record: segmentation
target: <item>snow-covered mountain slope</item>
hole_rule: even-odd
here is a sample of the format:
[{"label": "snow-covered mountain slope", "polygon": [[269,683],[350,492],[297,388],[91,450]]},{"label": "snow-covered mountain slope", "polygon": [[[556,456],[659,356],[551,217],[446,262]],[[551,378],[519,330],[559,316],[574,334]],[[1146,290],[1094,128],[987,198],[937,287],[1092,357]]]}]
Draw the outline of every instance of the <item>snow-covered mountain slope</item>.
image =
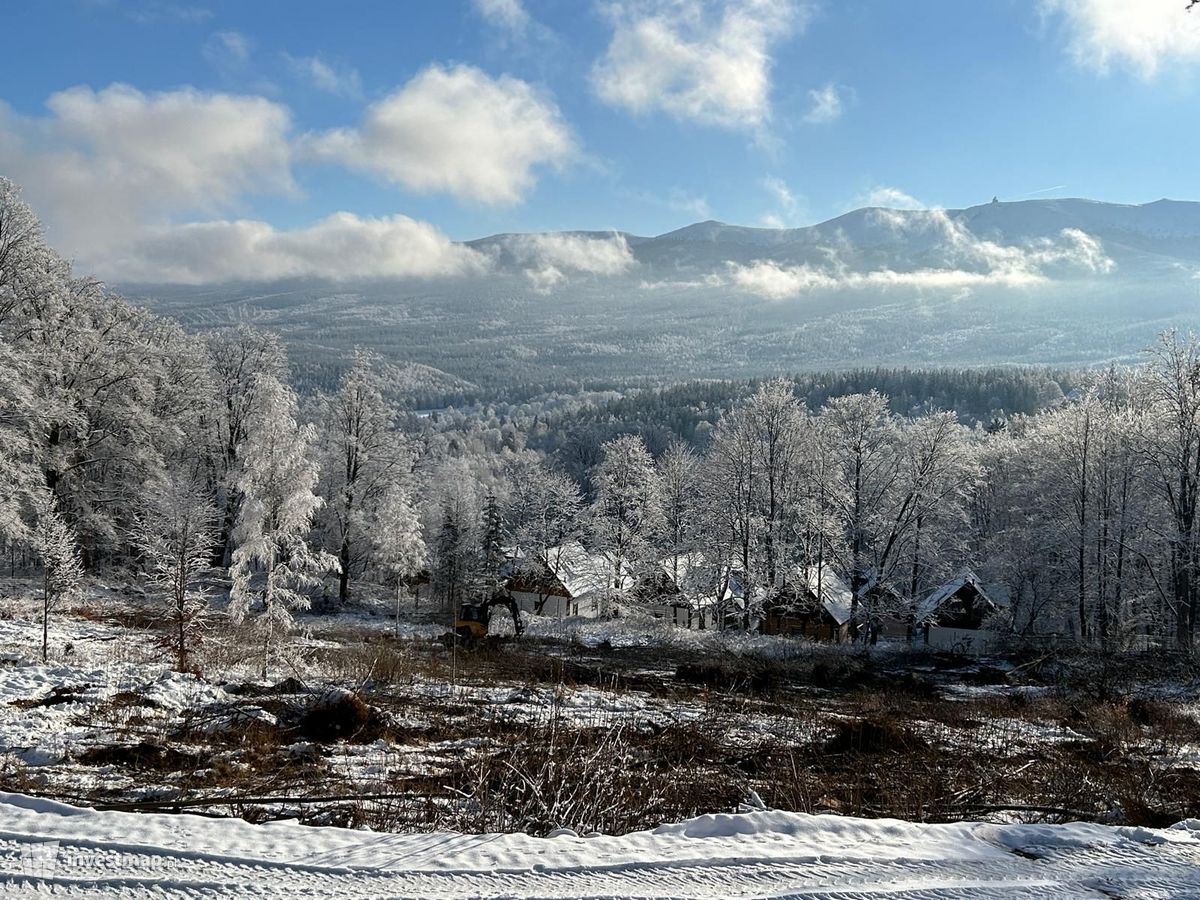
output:
[{"label": "snow-covered mountain slope", "polygon": [[475,385],[576,382],[581,379],[739,377],[800,369],[1017,363],[1076,365],[1138,360],[1164,329],[1194,330],[1200,314],[1200,203],[1167,201],[1128,206],[1081,200],[1039,200],[948,210],[861,209],[811,227],[776,230],[703,222],[651,238],[613,231],[497,235],[468,244],[480,264],[475,275],[440,279],[327,284],[316,281],[195,287],[134,287],[134,297],[195,327],[227,327],[253,322],[282,333],[299,357],[312,356],[315,380],[357,345],[373,347],[394,360],[420,363]]},{"label": "snow-covered mountain slope", "polygon": [[597,241],[619,239],[627,243],[638,263],[651,268],[664,265],[711,269],[727,262],[763,257],[790,263],[812,262],[833,250],[852,255],[884,253],[894,267],[924,265],[929,248],[962,238],[957,230],[983,240],[1018,246],[1060,237],[1064,230],[1077,230],[1113,247],[1117,253],[1128,256],[1133,252],[1195,260],[1200,259],[1200,202],[1163,200],[1138,205],[1116,204],[1080,199],[992,202],[964,209],[922,210],[863,208],[812,226],[782,229],[738,226],[708,220],[649,238],[616,232],[567,232],[531,235],[497,235],[471,242],[469,246],[513,261],[506,251],[514,246],[552,240]]},{"label": "snow-covered mountain slope", "polygon": [[928,898],[1187,898],[1200,896],[1200,821],[1160,830],[1079,824],[1056,826],[970,824],[929,825],[776,812],[705,816],[651,831],[611,837],[431,834],[397,835],[287,824],[251,825],[241,820],[91,811],[15,794],[0,794],[0,896],[211,897],[397,897],[646,898],[849,897]]}]

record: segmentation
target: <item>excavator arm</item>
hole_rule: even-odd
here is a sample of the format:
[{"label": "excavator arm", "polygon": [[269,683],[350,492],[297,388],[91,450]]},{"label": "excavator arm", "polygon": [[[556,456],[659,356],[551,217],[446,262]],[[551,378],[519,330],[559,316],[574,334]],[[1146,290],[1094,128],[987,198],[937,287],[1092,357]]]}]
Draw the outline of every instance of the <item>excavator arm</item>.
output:
[{"label": "excavator arm", "polygon": [[501,588],[494,593],[487,603],[489,614],[493,607],[504,606],[509,610],[513,620],[515,637],[520,637],[524,631],[524,625],[521,619],[520,610],[515,598],[507,589]]}]

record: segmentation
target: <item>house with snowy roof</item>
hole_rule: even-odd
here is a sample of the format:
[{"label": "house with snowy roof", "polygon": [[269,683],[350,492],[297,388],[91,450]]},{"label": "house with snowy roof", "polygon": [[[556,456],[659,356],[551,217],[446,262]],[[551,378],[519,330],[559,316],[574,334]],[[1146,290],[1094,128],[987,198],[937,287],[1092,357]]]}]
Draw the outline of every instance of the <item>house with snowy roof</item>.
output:
[{"label": "house with snowy roof", "polygon": [[700,630],[740,627],[745,612],[744,580],[738,570],[728,566],[715,564],[702,553],[694,551],[661,558],[652,572],[643,573],[633,594],[643,602],[643,608],[656,617],[666,619],[679,627]]},{"label": "house with snowy roof", "polygon": [[995,644],[999,635],[991,625],[994,615],[1005,605],[1002,592],[994,590],[990,591],[972,570],[964,569],[956,576],[932,592],[917,605],[914,615],[914,638],[934,648],[969,653],[988,652]]},{"label": "house with snowy roof", "polygon": [[798,568],[783,584],[765,594],[762,605],[763,615],[761,630],[767,634],[809,637],[814,640],[839,643],[848,640],[852,608],[852,593],[846,582],[827,565],[820,566],[812,565]]},{"label": "house with snowy roof", "polygon": [[611,615],[614,611],[612,600],[614,595],[632,588],[635,581],[627,566],[622,566],[621,578],[617,580],[615,560],[608,554],[590,551],[577,541],[571,541],[548,549],[534,558],[513,557],[510,563],[506,586],[522,610],[532,614],[560,618],[572,616],[597,617]]}]

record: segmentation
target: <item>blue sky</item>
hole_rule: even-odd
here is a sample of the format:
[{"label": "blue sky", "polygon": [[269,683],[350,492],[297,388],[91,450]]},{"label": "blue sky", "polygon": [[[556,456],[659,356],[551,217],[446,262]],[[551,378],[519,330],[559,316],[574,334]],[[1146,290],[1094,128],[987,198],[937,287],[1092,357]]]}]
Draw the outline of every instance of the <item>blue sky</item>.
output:
[{"label": "blue sky", "polygon": [[[364,240],[441,243],[504,231],[611,228],[653,235],[706,217],[743,224],[801,225],[876,201],[954,207],[1000,198],[1075,196],[1122,202],[1200,198],[1199,115],[1200,13],[1184,14],[1182,0],[923,0],[919,3],[783,0],[467,0],[323,3],[186,0],[61,0],[10,5],[5,11],[6,61],[0,85],[0,172],[16,179],[65,251],[113,276],[124,266],[148,276],[202,228],[205,240],[263,244],[347,211],[339,237],[356,242],[369,223],[383,223]],[[217,233],[234,221],[244,223],[236,234]]]}]

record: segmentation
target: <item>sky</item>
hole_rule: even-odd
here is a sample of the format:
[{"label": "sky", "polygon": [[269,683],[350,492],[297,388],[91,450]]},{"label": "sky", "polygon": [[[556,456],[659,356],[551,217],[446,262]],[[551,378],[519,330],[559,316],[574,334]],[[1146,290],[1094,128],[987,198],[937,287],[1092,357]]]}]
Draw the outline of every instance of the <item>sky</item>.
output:
[{"label": "sky", "polygon": [[19,183],[59,250],[108,279],[205,281],[247,276],[362,272],[420,277],[469,271],[477,262],[452,242],[495,233],[581,229],[657,234],[703,219],[773,227],[807,225],[864,205],[952,208],[990,201],[1069,196],[1128,203],[1199,198],[1200,10],[1184,12],[1185,0],[949,0],[450,0],[320,3],[297,0],[50,0],[9,4],[4,12],[5,62],[0,78],[0,173]]}]

